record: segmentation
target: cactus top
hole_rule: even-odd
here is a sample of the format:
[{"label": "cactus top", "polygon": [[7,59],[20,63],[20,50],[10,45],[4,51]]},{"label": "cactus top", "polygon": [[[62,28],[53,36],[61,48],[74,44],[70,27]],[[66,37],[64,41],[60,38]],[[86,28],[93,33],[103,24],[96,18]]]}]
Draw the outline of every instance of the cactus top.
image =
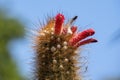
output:
[{"label": "cactus top", "polygon": [[[55,26],[53,27],[54,29],[54,34],[59,35],[63,34],[68,35],[70,32],[71,34],[71,38],[69,39],[69,43],[67,43],[71,46],[80,47],[78,46],[84,45],[90,43],[97,42],[97,40],[92,38],[85,40],[84,41],[83,39],[87,38],[87,37],[91,36],[96,32],[92,29],[88,29],[83,31],[79,33],[76,33],[77,29],[77,27],[76,26],[72,26],[73,20],[74,22],[77,18],[77,16],[76,16],[69,21],[70,22],[64,25],[63,26],[64,22],[64,19],[65,21],[64,15],[59,13],[59,14],[56,15],[55,20]],[[81,40],[83,40],[82,42]]]}]

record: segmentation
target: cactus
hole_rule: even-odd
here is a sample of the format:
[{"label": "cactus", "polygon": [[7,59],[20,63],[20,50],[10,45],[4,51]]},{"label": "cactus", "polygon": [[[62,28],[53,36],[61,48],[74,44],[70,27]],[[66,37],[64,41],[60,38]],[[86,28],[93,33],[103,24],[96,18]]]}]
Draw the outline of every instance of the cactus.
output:
[{"label": "cactus", "polygon": [[78,63],[78,58],[77,60],[78,54],[78,52],[76,52],[79,48],[81,46],[86,44],[91,43],[97,42],[97,40],[92,38],[86,39],[84,38],[86,38],[93,35],[96,32],[92,29],[88,29],[83,31],[79,33],[75,32],[77,31],[77,27],[72,24],[77,18],[77,16],[76,16],[69,21],[65,24],[64,22],[65,18],[63,14],[58,13],[54,18],[50,18],[47,23],[48,24],[44,25],[37,33],[39,34],[35,37],[35,45],[34,47],[36,55],[35,61],[36,63],[35,76],[35,80],[81,80],[81,78],[77,72],[78,72],[79,68],[77,65]]}]

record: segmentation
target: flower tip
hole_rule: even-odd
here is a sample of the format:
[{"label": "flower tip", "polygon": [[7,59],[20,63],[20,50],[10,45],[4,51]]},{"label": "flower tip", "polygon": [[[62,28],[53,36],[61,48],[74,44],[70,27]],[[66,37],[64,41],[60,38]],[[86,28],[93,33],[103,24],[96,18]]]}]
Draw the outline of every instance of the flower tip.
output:
[{"label": "flower tip", "polygon": [[91,39],[91,42],[97,42],[99,41],[95,39]]},{"label": "flower tip", "polygon": [[64,15],[60,13],[58,13],[55,18],[57,19],[55,20],[60,20],[64,21],[65,19]]},{"label": "flower tip", "polygon": [[94,42],[92,43],[97,42],[99,41],[97,40],[92,38],[91,37],[90,42]]},{"label": "flower tip", "polygon": [[86,31],[90,34],[88,35],[91,36],[96,33],[95,32],[94,30],[90,28],[91,29],[89,29]]}]

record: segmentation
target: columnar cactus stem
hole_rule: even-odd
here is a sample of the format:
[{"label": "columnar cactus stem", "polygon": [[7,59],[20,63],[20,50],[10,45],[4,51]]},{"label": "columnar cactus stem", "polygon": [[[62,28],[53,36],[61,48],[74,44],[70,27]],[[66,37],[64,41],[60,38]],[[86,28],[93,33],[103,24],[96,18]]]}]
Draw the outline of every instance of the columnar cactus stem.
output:
[{"label": "columnar cactus stem", "polygon": [[90,43],[97,42],[97,40],[92,38],[86,40],[82,40],[85,39],[87,37],[91,36],[96,32],[92,29],[88,29],[77,34],[76,32],[77,28],[77,27],[72,25],[75,19],[76,21],[77,16],[76,16],[70,20],[70,22],[66,24],[64,24],[64,15],[63,15],[59,13],[55,18],[49,20],[47,24],[40,30],[38,32],[39,35],[36,36],[35,42],[36,60],[36,69],[35,74],[36,72],[35,78],[38,80],[81,80],[81,78],[77,73],[79,67],[77,67],[77,63],[78,61],[76,57],[77,57],[78,53],[76,53],[76,50],[81,46]]}]

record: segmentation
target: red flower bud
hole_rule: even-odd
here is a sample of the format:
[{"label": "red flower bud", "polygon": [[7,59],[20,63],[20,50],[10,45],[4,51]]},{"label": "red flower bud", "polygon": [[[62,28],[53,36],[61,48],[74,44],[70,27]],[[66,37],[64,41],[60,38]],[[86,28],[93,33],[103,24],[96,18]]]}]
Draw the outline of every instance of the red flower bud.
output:
[{"label": "red flower bud", "polygon": [[71,38],[69,42],[71,44],[69,45],[74,45],[81,40],[93,35],[95,32],[93,29],[88,29],[83,31],[79,33],[77,34],[79,35],[74,36],[76,37]]},{"label": "red flower bud", "polygon": [[80,42],[75,45],[75,47],[78,47],[86,44],[98,42],[96,39],[91,38]]},{"label": "red flower bud", "polygon": [[56,17],[55,18],[56,22],[55,20],[55,32],[54,33],[58,35],[60,34],[62,27],[63,22],[64,24],[64,18],[65,20],[64,16],[65,15],[63,15],[59,13],[59,15],[58,13]]},{"label": "red flower bud", "polygon": [[71,29],[72,32],[75,33],[77,29],[77,27],[76,26],[72,26]]}]

